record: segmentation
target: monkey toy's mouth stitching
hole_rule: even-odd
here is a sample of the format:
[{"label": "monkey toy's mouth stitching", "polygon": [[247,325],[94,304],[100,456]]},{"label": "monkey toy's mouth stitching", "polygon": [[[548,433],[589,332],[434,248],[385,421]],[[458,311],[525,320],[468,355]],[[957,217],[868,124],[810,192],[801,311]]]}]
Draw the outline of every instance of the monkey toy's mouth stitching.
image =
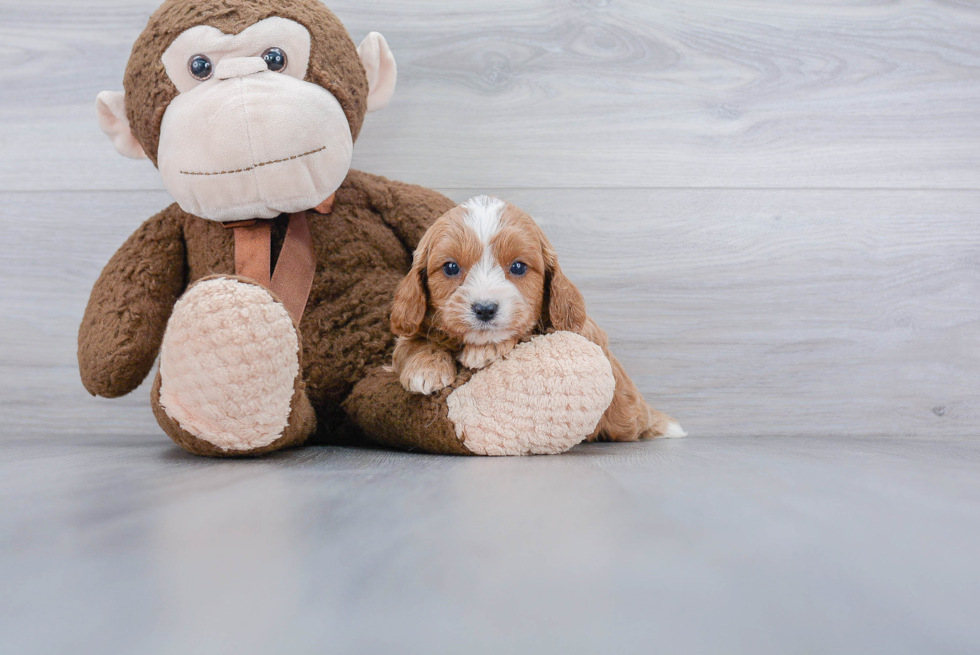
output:
[{"label": "monkey toy's mouth stitching", "polygon": [[181,175],[200,176],[210,176],[225,175],[248,172],[261,167],[294,160],[312,155],[326,150],[326,146],[318,149],[290,157],[261,163],[240,169],[234,170],[215,172],[191,172],[181,171]]}]

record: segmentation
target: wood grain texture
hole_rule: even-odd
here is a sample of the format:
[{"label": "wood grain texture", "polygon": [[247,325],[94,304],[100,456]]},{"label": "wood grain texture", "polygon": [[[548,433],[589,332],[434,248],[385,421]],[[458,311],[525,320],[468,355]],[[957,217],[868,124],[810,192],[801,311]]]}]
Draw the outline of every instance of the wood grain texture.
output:
[{"label": "wood grain texture", "polygon": [[[976,191],[547,190],[494,190],[535,216],[553,240],[565,270],[584,291],[591,315],[610,333],[614,349],[651,403],[676,416],[694,434],[728,436],[775,435],[975,435],[980,411],[980,245],[976,237]],[[0,263],[0,327],[6,337],[0,344],[0,421],[16,431],[156,433],[142,389],[121,404],[88,398],[79,383],[75,362],[75,334],[91,285],[114,250],[142,220],[170,202],[164,192],[107,192],[103,193],[0,194],[0,224],[4,225],[10,252]],[[453,199],[465,200],[477,190],[448,190]]]},{"label": "wood grain texture", "polygon": [[183,453],[161,434],[135,442],[130,435],[34,435],[5,442],[0,463],[0,652],[22,655],[57,653],[113,655],[318,653],[421,655],[656,653],[718,655],[977,653],[980,647],[975,594],[980,582],[980,443],[975,439],[694,438],[635,444],[591,444],[557,457],[494,459],[440,457],[367,450],[308,448],[257,460],[214,462]]},{"label": "wood grain texture", "polygon": [[[836,0],[802,3],[791,0],[672,0],[663,2],[584,0],[478,0],[471,2],[380,0],[369,3],[340,0],[330,3],[358,40],[373,28],[385,33],[399,61],[400,85],[390,108],[369,118],[357,148],[356,167],[435,187],[634,187],[977,188],[980,145],[980,6],[973,2]],[[115,154],[95,124],[93,102],[98,91],[119,88],[129,49],[158,0],[4,0],[0,7],[0,39],[13,51],[29,53],[28,61],[0,70],[0,190],[157,189],[161,182],[150,164],[126,161]]]}]

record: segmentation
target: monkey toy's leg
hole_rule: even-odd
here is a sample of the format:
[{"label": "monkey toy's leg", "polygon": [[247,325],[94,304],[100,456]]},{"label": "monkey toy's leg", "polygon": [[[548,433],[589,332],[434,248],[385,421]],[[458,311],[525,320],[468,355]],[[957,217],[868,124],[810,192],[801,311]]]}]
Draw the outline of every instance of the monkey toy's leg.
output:
[{"label": "monkey toy's leg", "polygon": [[592,435],[614,396],[615,380],[610,362],[599,346],[572,332],[557,332],[536,337],[515,347],[509,355],[472,375],[462,374],[453,386],[431,396],[410,393],[401,386],[395,373],[384,369],[377,370],[359,383],[345,403],[345,407],[355,424],[373,441],[396,447],[436,453],[478,455],[513,455],[552,454],[564,452]]},{"label": "monkey toy's leg", "polygon": [[255,455],[302,443],[315,430],[316,418],[306,394],[301,374],[301,345],[296,324],[282,303],[268,290],[246,278],[216,275],[193,284],[176,304],[162,342],[159,371],[152,390],[152,408],[162,428],[177,443],[192,453],[211,456]]}]

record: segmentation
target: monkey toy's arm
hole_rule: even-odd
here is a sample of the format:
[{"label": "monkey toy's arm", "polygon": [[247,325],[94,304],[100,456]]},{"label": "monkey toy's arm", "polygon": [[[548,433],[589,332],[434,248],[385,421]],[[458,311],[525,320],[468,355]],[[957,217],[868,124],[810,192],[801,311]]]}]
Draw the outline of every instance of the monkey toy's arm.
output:
[{"label": "monkey toy's arm", "polygon": [[166,210],[147,221],[121,246],[103,270],[92,291],[79,331],[78,354],[80,372],[84,386],[91,394],[110,398],[122,396],[136,389],[148,374],[159,350],[165,328],[175,302],[185,287],[185,248],[181,225],[176,212]]},{"label": "monkey toy's arm", "polygon": [[351,179],[361,186],[370,198],[373,206],[381,215],[382,219],[392,230],[406,248],[409,255],[413,253],[423,235],[436,219],[454,207],[457,204],[439,192],[421,186],[390,180],[383,177],[351,170]]}]

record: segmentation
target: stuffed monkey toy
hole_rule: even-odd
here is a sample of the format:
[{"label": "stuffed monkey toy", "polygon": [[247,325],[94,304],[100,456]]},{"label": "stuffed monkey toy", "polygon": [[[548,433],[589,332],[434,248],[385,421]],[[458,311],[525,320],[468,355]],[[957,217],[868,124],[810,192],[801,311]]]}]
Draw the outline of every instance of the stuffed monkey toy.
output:
[{"label": "stuffed monkey toy", "polygon": [[[393,292],[412,264],[412,253],[426,229],[455,204],[434,191],[351,170],[352,149],[366,113],[386,107],[395,87],[396,64],[382,35],[373,32],[356,48],[339,19],[317,0],[165,0],[136,42],[124,77],[125,93],[103,92],[96,101],[100,125],[121,155],[152,161],[176,203],[143,223],[112,257],[94,286],[79,332],[78,358],[83,385],[94,395],[116,397],[130,393],[146,378],[159,354],[159,367],[151,393],[152,408],[163,430],[186,451],[207,456],[258,455],[291,446],[361,435],[384,445],[435,453],[502,455],[562,452],[589,436],[612,398],[612,372],[599,347],[567,331],[547,335],[474,376],[465,373],[439,395],[408,394],[388,367],[395,339],[388,327]],[[552,380],[550,395],[533,395],[521,381],[546,375]],[[451,419],[447,399],[455,393],[457,411]],[[493,394],[492,413],[481,400]]]}]

